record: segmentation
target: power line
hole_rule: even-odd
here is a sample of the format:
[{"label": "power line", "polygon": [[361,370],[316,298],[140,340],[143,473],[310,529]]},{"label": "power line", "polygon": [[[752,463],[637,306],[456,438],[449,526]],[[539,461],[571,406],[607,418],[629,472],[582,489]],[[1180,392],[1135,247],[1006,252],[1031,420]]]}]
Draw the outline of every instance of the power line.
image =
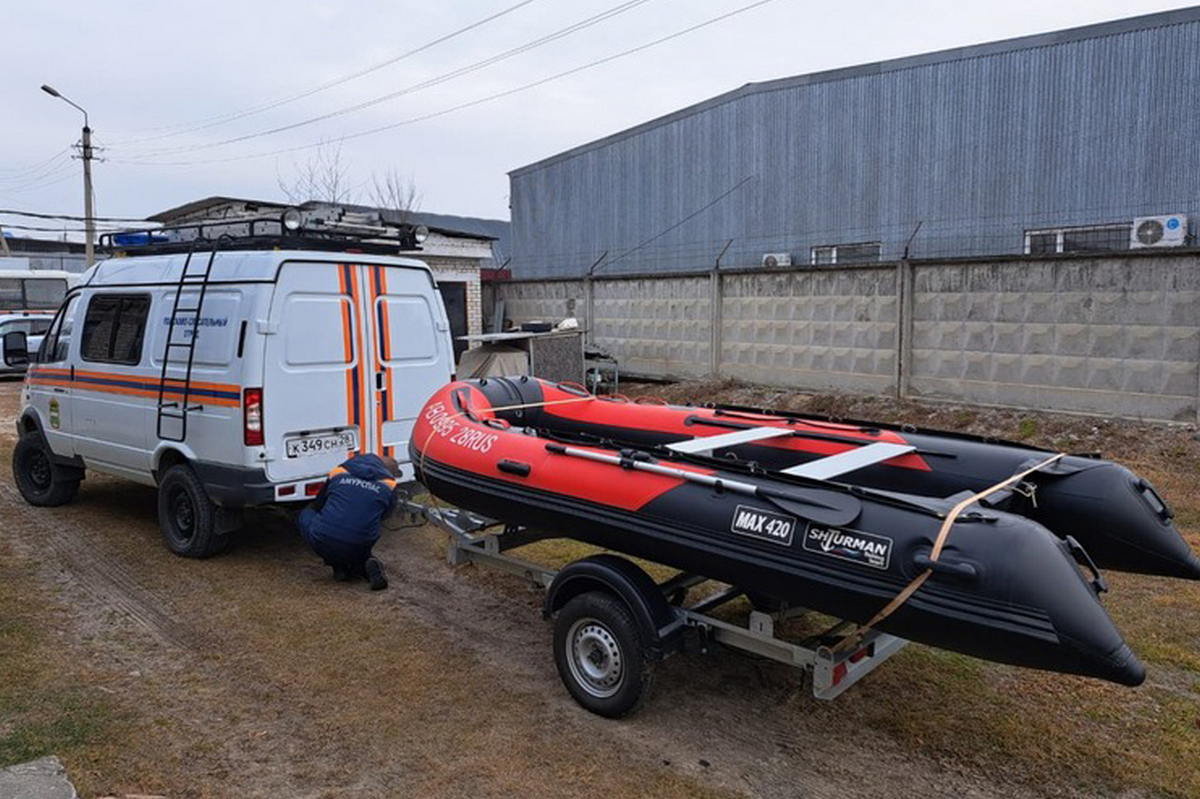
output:
[{"label": "power line", "polygon": [[[63,233],[76,233],[83,234],[87,231],[82,228],[54,227],[36,226],[5,223],[1,225],[4,229],[16,230]],[[125,227],[107,226],[97,226],[95,230],[105,232],[119,232],[125,230]]]},{"label": "power line", "polygon": [[0,176],[0,183],[6,183],[9,187],[33,184],[69,169],[73,166],[69,157],[59,156],[53,161],[42,165],[38,170],[21,175],[11,176]]},{"label": "power line", "polygon": [[732,187],[711,201],[687,216],[618,256],[610,261],[596,264],[593,270],[602,266],[609,266],[619,261],[629,255],[645,247],[663,236],[680,227],[732,194],[757,175],[748,175]]},{"label": "power line", "polygon": [[344,84],[392,65],[418,54],[509,14],[536,0],[523,0],[514,5],[488,16],[385,61],[281,99],[238,111],[179,126],[168,126],[181,129],[157,135],[116,141],[116,145],[131,144],[159,140],[207,129],[261,113],[296,101]]},{"label": "power line", "polygon": [[[65,154],[69,153],[71,148],[68,147],[41,161],[22,167],[0,167],[0,173],[12,173],[11,177],[16,177],[23,173],[29,173],[39,171],[42,167],[60,159]],[[1,176],[0,179],[8,179]]]},{"label": "power line", "polygon": [[17,188],[8,188],[4,190],[4,194],[24,194],[36,190],[59,184],[68,180],[77,178],[73,170],[69,170],[68,172],[55,180],[31,184]]},{"label": "power line", "polygon": [[[0,209],[0,215],[10,215],[43,219],[75,221],[83,222],[87,220],[83,217],[57,214],[48,214],[16,210],[8,209]],[[93,217],[94,221],[113,222],[125,222],[144,223],[148,221],[143,219],[125,218]]]},{"label": "power line", "polygon": [[143,155],[149,157],[214,148],[297,129],[378,105],[400,97],[442,84],[483,69],[591,27],[646,3],[651,0],[628,0],[593,16],[501,53],[440,75],[375,98],[320,115],[266,130],[204,144],[147,151]]},{"label": "power line", "polygon": [[[517,87],[460,104],[435,112],[340,137],[332,142],[336,144],[444,116],[455,112],[520,93],[651,48],[767,4],[775,0],[758,0],[747,5],[647,43]],[[108,159],[116,163],[147,166],[190,166],[234,162],[291,153],[328,145],[331,140],[324,139],[313,143],[240,156],[233,156],[222,158],[172,162],[125,159]]]}]

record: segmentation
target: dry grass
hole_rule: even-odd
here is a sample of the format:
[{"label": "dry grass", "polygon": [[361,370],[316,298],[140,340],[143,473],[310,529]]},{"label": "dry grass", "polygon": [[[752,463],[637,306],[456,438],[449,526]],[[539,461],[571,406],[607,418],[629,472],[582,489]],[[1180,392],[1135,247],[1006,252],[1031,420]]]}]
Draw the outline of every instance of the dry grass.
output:
[{"label": "dry grass", "polygon": [[[1147,790],[1170,797],[1200,797],[1200,583],[1109,572],[1110,593],[1104,599],[1108,611],[1149,670],[1147,683],[1135,690],[1085,679],[1001,666],[913,645],[832,706],[819,709],[820,716],[844,721],[849,713],[876,729],[885,729],[905,746],[939,759],[972,764],[1034,784],[1079,786],[1087,790]],[[1200,552],[1200,449],[1195,425],[1172,425],[838,395],[806,395],[724,381],[716,383],[633,388],[630,393],[650,393],[672,401],[713,402],[826,414],[837,417],[911,422],[922,428],[952,430],[1024,441],[1032,445],[1074,452],[1101,452],[1146,477],[1174,507],[1181,531],[1193,548]]]},{"label": "dry grass", "polygon": [[0,539],[0,725],[0,767],[55,754],[80,764],[82,772],[111,757],[122,744],[128,716],[92,676],[85,665],[60,656],[58,638],[66,622],[62,608],[42,596],[35,581],[30,578],[28,563]]}]

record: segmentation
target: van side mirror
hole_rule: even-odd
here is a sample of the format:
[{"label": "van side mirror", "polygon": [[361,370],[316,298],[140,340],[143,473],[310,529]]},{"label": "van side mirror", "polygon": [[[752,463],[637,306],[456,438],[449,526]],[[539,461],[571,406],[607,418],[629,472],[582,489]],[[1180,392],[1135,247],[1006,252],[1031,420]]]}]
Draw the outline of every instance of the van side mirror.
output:
[{"label": "van side mirror", "polygon": [[25,331],[14,331],[3,335],[3,360],[5,365],[11,367],[26,366],[30,363],[27,338]]}]

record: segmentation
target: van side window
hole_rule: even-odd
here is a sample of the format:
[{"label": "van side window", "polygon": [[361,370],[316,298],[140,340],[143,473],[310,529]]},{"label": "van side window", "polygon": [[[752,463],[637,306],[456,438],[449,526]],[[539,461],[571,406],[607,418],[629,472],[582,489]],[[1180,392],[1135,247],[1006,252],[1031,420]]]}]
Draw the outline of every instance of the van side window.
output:
[{"label": "van side window", "polygon": [[149,295],[130,295],[98,294],[91,298],[85,316],[81,341],[81,358],[86,361],[135,365],[140,362],[143,342],[150,302]]},{"label": "van side window", "polygon": [[49,331],[45,337],[39,350],[38,363],[52,363],[64,361],[68,358],[73,326],[73,317],[79,301],[79,295],[71,296],[67,303],[56,316]]}]

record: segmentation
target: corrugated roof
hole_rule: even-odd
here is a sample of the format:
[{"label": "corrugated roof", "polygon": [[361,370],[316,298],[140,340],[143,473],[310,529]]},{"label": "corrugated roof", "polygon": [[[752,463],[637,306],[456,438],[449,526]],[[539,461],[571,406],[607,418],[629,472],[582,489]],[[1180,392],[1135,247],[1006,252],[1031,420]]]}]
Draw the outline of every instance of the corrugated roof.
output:
[{"label": "corrugated roof", "polygon": [[509,172],[510,177],[517,177],[587,152],[751,95],[911,69],[942,63],[972,59],[1157,28],[1200,21],[1200,6],[1174,10],[969,46],[761,82],[749,83],[731,91],[597,140],[592,141]]}]

